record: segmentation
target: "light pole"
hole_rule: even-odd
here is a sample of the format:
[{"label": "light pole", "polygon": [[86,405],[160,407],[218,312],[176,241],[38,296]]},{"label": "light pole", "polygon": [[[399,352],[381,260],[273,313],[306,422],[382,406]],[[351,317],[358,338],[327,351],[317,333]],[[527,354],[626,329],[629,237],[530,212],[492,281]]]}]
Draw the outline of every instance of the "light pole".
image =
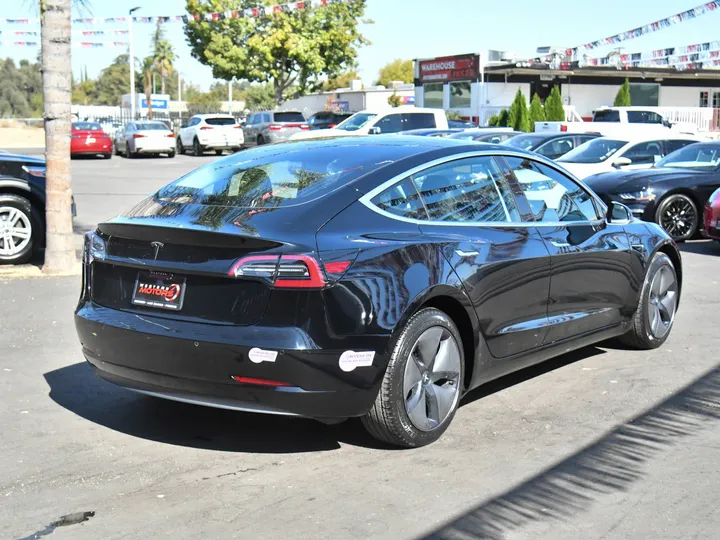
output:
[{"label": "light pole", "polygon": [[130,86],[131,116],[130,121],[135,120],[135,84],[134,61],[133,46],[132,23],[133,18],[132,13],[140,9],[140,6],[130,9],[128,13],[129,35],[129,55],[130,77]]}]

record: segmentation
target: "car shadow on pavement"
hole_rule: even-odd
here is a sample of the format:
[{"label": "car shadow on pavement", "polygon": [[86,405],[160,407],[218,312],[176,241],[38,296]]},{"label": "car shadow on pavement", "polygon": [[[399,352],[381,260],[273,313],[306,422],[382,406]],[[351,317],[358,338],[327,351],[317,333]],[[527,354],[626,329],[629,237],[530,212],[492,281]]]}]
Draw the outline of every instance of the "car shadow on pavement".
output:
[{"label": "car shadow on pavement", "polygon": [[702,240],[693,240],[680,243],[678,245],[682,253],[692,253],[704,255],[720,256],[720,243],[713,240],[704,239]]},{"label": "car shadow on pavement", "polygon": [[351,419],[339,425],[327,425],[308,419],[247,413],[192,405],[138,394],[107,382],[97,377],[90,366],[83,362],[48,372],[44,376],[50,388],[50,398],[61,406],[83,418],[113,430],[133,436],[174,445],[231,452],[272,453],[291,453],[335,450],[340,448],[340,442],[373,448],[387,448],[367,435],[357,419]]},{"label": "car shadow on pavement", "polygon": [[534,522],[565,521],[590,508],[596,497],[627,491],[632,483],[642,479],[644,464],[686,437],[706,428],[710,420],[720,420],[720,363],[719,365],[644,413],[617,427],[590,445],[510,490],[483,503],[433,532],[423,537],[429,539],[458,538],[499,540]]}]

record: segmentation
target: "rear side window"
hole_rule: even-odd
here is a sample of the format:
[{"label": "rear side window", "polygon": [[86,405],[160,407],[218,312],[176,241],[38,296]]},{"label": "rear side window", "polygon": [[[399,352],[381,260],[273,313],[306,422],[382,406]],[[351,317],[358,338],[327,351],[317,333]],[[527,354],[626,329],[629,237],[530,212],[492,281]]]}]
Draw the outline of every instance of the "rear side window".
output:
[{"label": "rear side window", "polygon": [[216,118],[206,118],[205,123],[209,125],[215,126],[234,125],[236,122],[233,117],[220,117]]},{"label": "rear side window", "polygon": [[380,128],[381,133],[385,134],[390,133],[396,133],[405,129],[409,129],[403,126],[402,118],[402,114],[389,114],[380,119],[374,126]]},{"label": "rear side window", "polygon": [[412,179],[408,178],[384,191],[379,195],[372,199],[372,203],[381,209],[393,214],[406,218],[417,219],[427,219],[427,215],[421,200]]},{"label": "rear side window", "polygon": [[430,220],[436,221],[466,223],[481,222],[498,222],[521,221],[513,196],[504,181],[502,173],[494,158],[487,156],[479,156],[455,161],[430,168],[417,175],[413,176],[413,180],[419,191]]},{"label": "rear side window", "polygon": [[624,152],[622,156],[631,159],[632,164],[653,164],[658,161],[663,156],[662,143],[661,141],[649,141],[634,145]]},{"label": "rear side window", "polygon": [[403,115],[404,130],[409,130],[431,128],[436,128],[435,115],[431,113],[409,113]]},{"label": "rear side window", "polygon": [[301,113],[297,112],[275,112],[274,115],[274,122],[286,122],[303,123],[306,121],[304,117]]},{"label": "rear side window", "polygon": [[657,113],[650,111],[627,111],[628,122],[631,123],[658,124],[663,124],[663,118]]},{"label": "rear side window", "polygon": [[690,144],[692,144],[697,141],[685,140],[667,140],[666,142],[667,152],[668,154],[680,149]]},{"label": "rear side window", "polygon": [[595,112],[594,117],[594,122],[620,122],[620,115],[619,111],[615,110],[600,110]]},{"label": "rear side window", "polygon": [[534,151],[537,153],[552,159],[558,158],[573,149],[574,145],[571,137],[565,137],[552,140],[542,145]]},{"label": "rear side window", "polygon": [[163,188],[156,194],[156,198],[165,203],[211,205],[250,208],[275,208],[297,205],[319,198],[341,188],[372,170],[407,155],[407,150],[401,146],[364,146],[359,152],[357,146],[339,144],[334,146],[310,147],[303,145],[300,149],[277,148],[270,145],[246,151],[202,167]]}]

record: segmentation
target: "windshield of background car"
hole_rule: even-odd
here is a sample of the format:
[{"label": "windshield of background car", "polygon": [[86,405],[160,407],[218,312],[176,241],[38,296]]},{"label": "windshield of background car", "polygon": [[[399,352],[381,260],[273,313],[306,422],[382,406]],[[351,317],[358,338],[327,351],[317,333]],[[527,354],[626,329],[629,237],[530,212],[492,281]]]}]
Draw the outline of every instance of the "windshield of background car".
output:
[{"label": "windshield of background car", "polygon": [[519,135],[506,140],[501,143],[500,144],[517,148],[524,150],[530,150],[545,141],[545,138],[540,136],[534,135]]},{"label": "windshield of background car", "polygon": [[357,113],[349,118],[338,125],[335,129],[350,131],[355,131],[361,128],[365,125],[373,118],[378,115],[372,113]]},{"label": "windshield of background car", "polygon": [[720,146],[716,145],[711,146],[701,145],[692,145],[683,148],[672,153],[660,160],[655,164],[655,168],[664,167],[689,168],[709,168],[713,169],[720,165]]},{"label": "windshield of background car", "polygon": [[582,163],[589,164],[596,163],[600,163],[605,161],[628,143],[628,141],[617,140],[613,139],[597,138],[583,144],[572,150],[557,160],[559,162]]},{"label": "windshield of background car", "polygon": [[274,208],[298,205],[320,198],[340,188],[385,164],[401,159],[414,150],[398,145],[385,145],[381,146],[341,144],[320,145],[299,145],[292,149],[281,145],[265,146],[243,152],[209,164],[162,188],[156,195],[157,200],[172,203],[226,206],[250,208]]},{"label": "windshield of background car", "polygon": [[83,130],[100,131],[103,129],[99,123],[89,122],[76,122],[72,124],[73,129],[78,130]]},{"label": "windshield of background car", "polygon": [[283,122],[304,123],[307,121],[302,114],[298,112],[275,112],[274,115],[274,122]]},{"label": "windshield of background car", "polygon": [[157,130],[168,131],[169,128],[163,123],[137,123],[137,130]]},{"label": "windshield of background car", "polygon": [[231,117],[219,117],[217,118],[206,118],[205,123],[209,125],[216,126],[232,125],[236,124],[235,118]]}]

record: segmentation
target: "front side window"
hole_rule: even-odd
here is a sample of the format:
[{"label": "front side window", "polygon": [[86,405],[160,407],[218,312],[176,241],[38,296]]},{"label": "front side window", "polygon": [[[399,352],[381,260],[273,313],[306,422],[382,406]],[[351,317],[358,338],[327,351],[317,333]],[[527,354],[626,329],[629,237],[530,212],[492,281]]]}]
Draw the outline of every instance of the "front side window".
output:
[{"label": "front side window", "polygon": [[423,106],[429,108],[434,108],[443,109],[443,83],[430,83],[423,85]]},{"label": "front side window", "polygon": [[573,149],[573,141],[571,137],[560,138],[552,140],[542,145],[535,150],[535,152],[551,159],[558,158]]},{"label": "front side window", "polygon": [[419,195],[411,178],[408,178],[394,185],[372,199],[372,203],[381,209],[390,213],[403,217],[413,219],[427,219],[427,215]]},{"label": "front side window", "polygon": [[[590,164],[595,163],[601,163],[605,161],[626,145],[628,141],[617,140],[606,138],[596,138],[574,149],[558,159],[559,162],[582,163]],[[515,140],[516,136],[508,141]]]},{"label": "front side window", "polygon": [[402,114],[390,114],[385,116],[375,123],[375,127],[380,128],[382,134],[392,133],[396,133],[403,130]]},{"label": "front side window", "polygon": [[261,123],[270,123],[270,115],[267,113],[263,113]]},{"label": "front side window", "polygon": [[543,141],[543,136],[535,134],[530,134],[526,135],[519,135],[506,140],[501,144],[524,150],[531,150]]},{"label": "front side window", "polygon": [[458,82],[450,82],[450,108],[467,108],[471,107],[471,83],[468,81],[462,81]]},{"label": "front side window", "polygon": [[553,168],[526,158],[505,157],[506,161],[513,171],[531,208],[535,221],[549,223],[563,222],[594,221],[600,218],[594,202],[591,195],[572,180]]},{"label": "front side window", "polygon": [[667,140],[666,143],[667,154],[674,152],[690,144],[697,142],[698,141],[686,140]]},{"label": "front side window", "polygon": [[649,141],[633,145],[620,156],[628,158],[632,161],[632,164],[653,164],[659,160],[663,155],[662,145],[661,141]]},{"label": "front side window", "polygon": [[481,156],[454,161],[429,168],[413,176],[412,178],[421,196],[430,220],[435,221],[464,223],[521,221],[513,196],[503,178],[502,173],[494,158],[489,156]]}]

